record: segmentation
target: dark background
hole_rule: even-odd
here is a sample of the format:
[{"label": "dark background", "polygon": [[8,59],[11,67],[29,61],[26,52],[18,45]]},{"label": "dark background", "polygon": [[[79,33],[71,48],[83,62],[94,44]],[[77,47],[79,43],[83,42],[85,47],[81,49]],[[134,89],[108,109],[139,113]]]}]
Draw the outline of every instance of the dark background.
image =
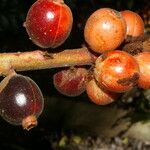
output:
[{"label": "dark background", "polygon": [[[72,129],[67,128],[66,124],[67,118],[73,109],[73,105],[75,105],[81,101],[85,106],[88,102],[83,99],[87,99],[86,95],[84,94],[76,98],[68,98],[63,96],[57,92],[53,86],[52,81],[52,76],[58,69],[52,69],[50,70],[32,71],[20,72],[20,74],[29,76],[38,84],[42,91],[44,95],[45,99],[45,106],[44,111],[39,120],[39,126],[29,132],[25,131],[20,127],[13,126],[7,123],[0,118],[0,149],[19,150],[29,150],[38,148],[46,150],[47,149],[52,149],[52,142],[58,139],[62,134],[62,132],[67,132],[65,133],[70,134]],[[0,52],[7,52],[28,51],[38,49],[29,39],[24,27],[22,26],[29,8],[36,0],[0,0]],[[72,48],[76,48],[80,47],[84,43],[83,32],[84,26],[87,19],[92,12],[99,8],[106,7],[113,8],[120,11],[121,10],[129,9],[139,13],[145,21],[145,26],[148,33],[148,21],[150,14],[148,16],[150,5],[149,0],[84,0],[66,0],[65,2],[69,5],[73,13],[74,19],[74,23],[72,31],[70,36],[67,40],[59,49]]]}]

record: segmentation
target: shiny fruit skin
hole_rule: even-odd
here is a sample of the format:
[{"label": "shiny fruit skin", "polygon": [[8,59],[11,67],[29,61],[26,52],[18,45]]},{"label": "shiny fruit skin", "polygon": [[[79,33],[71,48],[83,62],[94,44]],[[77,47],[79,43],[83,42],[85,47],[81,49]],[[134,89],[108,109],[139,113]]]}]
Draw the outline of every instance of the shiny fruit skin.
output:
[{"label": "shiny fruit skin", "polygon": [[87,83],[86,87],[86,91],[88,96],[92,102],[98,105],[105,105],[109,104],[113,102],[117,99],[118,95],[118,93],[116,93],[103,89],[99,87],[94,79],[93,79]]},{"label": "shiny fruit skin", "polygon": [[88,71],[84,68],[72,68],[74,69],[69,69],[60,71],[55,74],[54,74],[53,78],[53,82],[56,89],[62,94],[66,96],[68,96],[73,97],[78,96],[84,92],[85,91],[86,81],[88,75]]},{"label": "shiny fruit skin", "polygon": [[94,75],[100,86],[104,87],[107,90],[114,91],[112,92],[117,92],[122,93],[120,92],[125,92],[131,89],[136,85],[139,78],[139,67],[134,57],[126,52],[125,52],[117,50],[115,51],[109,52],[104,54],[97,59],[95,65]]},{"label": "shiny fruit skin", "polygon": [[72,24],[73,20],[72,13],[69,7],[63,3],[52,1],[54,0],[37,0],[31,7],[29,10],[27,15],[25,24],[26,30],[30,38],[33,42],[34,43],[40,47],[45,48],[55,48],[59,46],[63,43],[65,42],[65,41],[68,37],[70,33],[72,28]]},{"label": "shiny fruit skin", "polygon": [[139,53],[138,55],[135,55],[135,59],[136,59],[139,65],[140,71],[140,77],[138,81],[138,86],[141,88],[146,89],[150,89],[150,52],[141,52],[143,53]]},{"label": "shiny fruit skin", "polygon": [[136,13],[132,11],[128,10],[125,10],[121,12],[121,13],[125,20],[127,25],[127,31],[126,35],[129,36],[131,36],[136,37],[141,35],[144,34],[144,23],[141,17]]},{"label": "shiny fruit skin", "polygon": [[4,120],[5,120],[11,124],[16,125],[21,125],[23,120],[24,119],[30,116],[34,116],[37,118],[41,113],[43,109],[44,102],[42,94],[40,90],[36,84],[33,80],[27,77],[20,75],[14,75],[10,77],[10,76],[5,77],[0,84],[0,114]]},{"label": "shiny fruit skin", "polygon": [[117,11],[109,8],[103,8],[96,11],[91,15],[87,21],[85,26],[84,33],[85,40],[92,50],[98,53],[104,53],[102,52],[113,50],[117,48],[124,40],[126,33],[126,24],[124,19],[120,13],[120,12]]}]

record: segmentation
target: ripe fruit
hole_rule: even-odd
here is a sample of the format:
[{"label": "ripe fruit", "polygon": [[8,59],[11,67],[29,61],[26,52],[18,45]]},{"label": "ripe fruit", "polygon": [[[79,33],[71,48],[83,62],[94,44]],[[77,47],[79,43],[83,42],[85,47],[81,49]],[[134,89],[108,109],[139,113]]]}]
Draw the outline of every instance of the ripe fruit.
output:
[{"label": "ripe fruit", "polygon": [[118,95],[117,93],[114,93],[107,90],[103,89],[99,87],[94,79],[93,79],[87,83],[86,90],[88,96],[92,102],[98,105],[105,105],[109,104],[113,102],[117,99]]},{"label": "ripe fruit", "polygon": [[0,84],[0,113],[4,120],[5,120],[11,124],[15,125],[19,125],[22,124],[23,128],[27,130],[29,130],[38,124],[36,119],[41,113],[43,109],[43,97],[41,92],[36,83],[31,79],[25,76],[14,74],[13,75],[9,75],[3,79],[1,83]]},{"label": "ripe fruit", "polygon": [[141,17],[136,13],[129,10],[124,10],[126,11],[122,11],[121,13],[125,20],[127,25],[127,31],[126,35],[136,37],[136,36],[140,36],[140,35],[144,34],[144,23]]},{"label": "ripe fruit", "polygon": [[139,67],[136,60],[135,60],[133,56],[127,53],[122,51],[117,50],[115,51],[109,52],[99,57],[98,58],[96,61],[94,73],[94,75],[99,84],[106,89],[115,92],[125,92],[134,87],[137,82],[139,78]]},{"label": "ripe fruit", "polygon": [[62,94],[68,96],[73,96],[71,97],[78,96],[84,92],[85,90],[86,80],[88,75],[88,71],[84,68],[72,68],[74,69],[69,69],[60,71],[55,74],[54,74],[53,78],[53,82],[56,89]]},{"label": "ripe fruit", "polygon": [[120,13],[120,12],[117,11],[109,8],[103,8],[96,11],[91,15],[87,21],[85,26],[84,33],[85,40],[89,45],[92,50],[98,53],[104,53],[102,52],[113,50],[117,48],[123,41],[125,37],[126,33],[126,24],[124,19]]},{"label": "ripe fruit", "polygon": [[140,71],[140,77],[138,81],[138,86],[144,89],[150,89],[150,52],[142,52],[135,56],[135,58],[137,61],[139,65]]},{"label": "ripe fruit", "polygon": [[27,15],[25,24],[26,30],[29,36],[34,43],[39,46],[43,48],[54,48],[60,46],[66,40],[70,33],[72,26],[73,19],[71,10],[70,9],[67,5],[64,4],[62,0],[37,0],[31,7],[29,10]]}]

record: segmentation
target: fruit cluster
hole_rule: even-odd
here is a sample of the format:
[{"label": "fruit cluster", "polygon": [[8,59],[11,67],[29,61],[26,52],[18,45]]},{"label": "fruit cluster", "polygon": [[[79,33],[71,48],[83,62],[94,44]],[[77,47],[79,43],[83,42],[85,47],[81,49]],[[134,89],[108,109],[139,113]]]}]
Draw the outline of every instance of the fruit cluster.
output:
[{"label": "fruit cluster", "polygon": [[122,50],[120,45],[129,37],[136,37],[140,36],[144,34],[144,24],[142,19],[137,13],[127,10],[121,12],[108,8],[103,8],[96,11],[91,15],[87,21],[84,32],[85,40],[92,50],[100,54],[102,54],[96,59],[95,66],[93,74],[93,79],[87,83],[87,87],[86,89],[87,93],[91,100],[93,102],[100,105],[105,105],[110,103],[114,101],[118,95],[117,93],[127,92],[133,88],[133,87],[138,86],[144,89],[150,89],[150,83],[148,79],[150,72],[150,60],[149,58],[150,52],[141,52],[134,56]]},{"label": "fruit cluster", "polygon": [[[138,53],[134,56],[121,49],[121,46],[128,37],[137,37],[144,34],[144,24],[142,19],[137,13],[127,10],[121,12],[108,8],[101,8],[93,13],[89,18],[86,23],[84,31],[84,37],[90,51],[94,52],[93,56],[96,61],[91,68],[85,67],[74,66],[70,68],[66,68],[53,75],[53,84],[59,92],[66,96],[78,96],[86,91],[90,100],[96,104],[101,105],[109,104],[116,100],[120,93],[126,92],[137,86],[144,89],[150,89],[150,82],[149,78],[150,74],[150,51]],[[28,130],[37,124],[36,118],[40,115],[43,109],[43,97],[41,91],[33,80],[27,77],[12,72],[0,83],[0,114],[5,120],[13,124],[22,124],[23,128]],[[72,28],[73,18],[70,8],[61,0],[37,0],[31,7],[27,15],[24,25],[31,40],[37,45],[43,48],[55,48],[61,45],[68,37]],[[94,55],[96,51],[97,55]]]}]

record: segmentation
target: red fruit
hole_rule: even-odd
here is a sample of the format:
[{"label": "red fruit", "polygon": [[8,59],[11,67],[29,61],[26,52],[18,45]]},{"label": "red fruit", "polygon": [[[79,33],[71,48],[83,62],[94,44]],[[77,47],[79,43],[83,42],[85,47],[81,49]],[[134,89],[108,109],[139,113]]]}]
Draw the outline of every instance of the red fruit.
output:
[{"label": "red fruit", "polygon": [[62,2],[62,0],[37,0],[31,7],[28,12],[26,19],[25,25],[26,29],[27,32],[32,41],[37,45],[43,48],[54,48],[59,46],[63,43],[64,43],[68,36],[69,36],[72,26],[73,19],[72,14],[72,13],[69,7]]},{"label": "red fruit", "polygon": [[56,89],[62,94],[68,96],[73,96],[71,97],[78,96],[84,92],[85,90],[86,81],[88,73],[88,71],[84,68],[75,68],[73,69],[69,69],[60,71],[56,73],[53,77],[53,82]]},{"label": "red fruit", "polygon": [[16,75],[10,75],[5,78],[4,79],[0,84],[0,113],[3,118],[4,119],[11,124],[15,125],[19,125],[22,124],[23,128],[29,130],[35,126],[37,125],[37,119],[36,119],[41,113],[43,109],[43,97],[41,92],[36,83],[31,79],[27,77],[20,75],[14,74]]},{"label": "red fruit", "polygon": [[139,65],[140,71],[140,77],[138,81],[138,86],[144,89],[150,89],[150,52],[142,52],[135,56],[135,58],[137,61]]},{"label": "red fruit", "polygon": [[140,35],[144,34],[144,23],[141,17],[136,13],[129,10],[124,10],[126,11],[122,11],[121,13],[125,20],[127,25],[127,31],[126,35],[136,37],[136,36],[140,36]]},{"label": "red fruit", "polygon": [[92,102],[98,105],[105,105],[109,104],[113,102],[117,99],[118,95],[117,93],[114,93],[104,89],[100,88],[96,83],[94,79],[93,79],[87,83],[86,90],[88,96]]},{"label": "red fruit", "polygon": [[125,37],[126,33],[126,24],[124,19],[120,13],[120,12],[117,11],[109,8],[103,8],[96,11],[91,15],[87,21],[85,26],[84,33],[85,40],[89,45],[92,50],[98,53],[104,53],[102,52],[113,50],[117,48],[123,41]]},{"label": "red fruit", "polygon": [[136,60],[135,60],[133,56],[127,53],[122,51],[117,50],[115,51],[106,53],[99,57],[98,58],[96,61],[94,73],[94,75],[99,84],[107,90],[109,90],[115,92],[125,92],[134,87],[137,82],[139,78],[139,67]]}]

